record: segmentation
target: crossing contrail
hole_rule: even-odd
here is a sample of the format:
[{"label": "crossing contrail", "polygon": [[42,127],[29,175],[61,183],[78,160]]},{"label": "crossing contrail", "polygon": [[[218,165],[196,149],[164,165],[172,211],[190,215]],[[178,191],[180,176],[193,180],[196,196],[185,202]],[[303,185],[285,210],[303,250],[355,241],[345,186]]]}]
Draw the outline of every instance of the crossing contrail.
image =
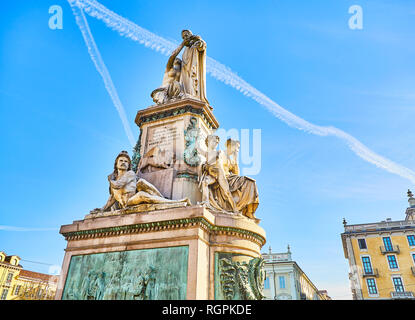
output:
[{"label": "crossing contrail", "polygon": [[[263,106],[275,116],[291,127],[313,134],[321,136],[335,136],[345,142],[350,149],[358,156],[372,164],[389,172],[398,175],[415,183],[415,172],[384,157],[375,153],[351,135],[337,128],[330,126],[319,126],[311,123],[299,117],[282,107],[248,83],[226,66],[207,56],[207,72],[213,77],[234,88]],[[110,28],[125,37],[138,42],[150,48],[167,56],[177,47],[177,43],[165,39],[143,28],[115,13],[98,2],[94,0],[67,0],[73,8],[77,8],[74,13],[88,47],[91,57],[97,66],[96,57],[99,57],[99,61],[104,65],[86,22],[83,11],[89,15],[102,21]],[[120,102],[116,107],[120,114],[126,115]],[[128,123],[121,117],[123,123],[125,128],[129,127]],[[118,98],[114,87],[112,93]],[[102,76],[101,69],[97,67]]]},{"label": "crossing contrail", "polygon": [[77,24],[80,29],[89,52],[91,58],[94,63],[97,70],[100,74],[104,82],[106,88],[112,100],[114,105],[118,112],[120,117],[126,134],[131,146],[134,146],[136,142],[135,141],[132,131],[127,119],[124,108],[120,100],[116,89],[113,83],[110,75],[103,60],[97,47],[82,9],[76,5],[72,5],[72,1],[69,1],[71,5]]}]

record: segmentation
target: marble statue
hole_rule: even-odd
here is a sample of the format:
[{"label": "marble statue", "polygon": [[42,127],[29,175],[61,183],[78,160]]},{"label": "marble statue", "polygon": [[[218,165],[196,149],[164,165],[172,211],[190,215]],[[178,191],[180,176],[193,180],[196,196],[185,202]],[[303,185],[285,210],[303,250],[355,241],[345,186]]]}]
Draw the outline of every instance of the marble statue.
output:
[{"label": "marble statue", "polygon": [[102,209],[94,209],[91,213],[103,212],[112,210],[123,209],[127,207],[135,206],[141,204],[171,204],[175,203],[191,205],[187,198],[179,200],[172,200],[164,198],[157,188],[143,178],[138,179],[132,168],[131,160],[127,151],[122,151],[117,157],[114,164],[114,172],[108,176],[110,197]]},{"label": "marble statue", "polygon": [[236,203],[236,209],[249,218],[257,220],[254,214],[259,204],[258,190],[254,179],[244,176],[239,176],[238,156],[240,145],[239,141],[228,139],[226,143],[227,163],[225,171],[230,190]]},{"label": "marble statue", "polygon": [[184,92],[189,95],[207,103],[208,103],[206,96],[206,42],[202,40],[200,36],[195,35],[194,36],[190,30],[182,30],[182,37],[186,44],[182,57],[181,79],[180,80],[184,88]]},{"label": "marble statue", "polygon": [[207,151],[206,162],[203,164],[201,169],[200,186],[202,194],[202,201],[201,203],[220,211],[236,212],[236,205],[231,193],[229,187],[225,171],[225,167],[227,162],[227,158],[225,154],[222,150],[216,150],[219,143],[219,137],[214,135],[209,135],[206,139]]},{"label": "marble statue", "polygon": [[161,87],[154,90],[151,94],[152,100],[158,104],[166,103],[169,100],[177,98],[181,98],[184,94],[184,89],[180,81],[182,66],[182,60],[177,57],[180,52],[183,48],[187,42],[187,41],[183,39],[182,43],[173,51],[168,60],[165,71]]},{"label": "marble statue", "polygon": [[238,213],[243,215],[258,222],[260,221],[254,215],[259,203],[257,186],[255,180],[244,176],[239,176],[238,155],[240,145],[239,141],[228,139],[226,143],[226,154],[220,150],[216,150],[219,143],[219,137],[214,135],[209,135],[206,139],[206,144],[208,149],[205,163],[201,167],[201,171],[199,179],[199,184],[202,194],[202,204],[216,211],[224,211],[230,213]]},{"label": "marble statue", "polygon": [[[161,87],[154,90],[151,94],[151,96],[156,104],[162,104],[172,100],[188,97],[209,103],[206,97],[206,43],[199,35],[193,35],[190,30],[183,30],[181,34],[182,38],[181,44],[173,51],[168,60],[165,71]],[[183,50],[182,59],[178,58],[179,53]]]}]

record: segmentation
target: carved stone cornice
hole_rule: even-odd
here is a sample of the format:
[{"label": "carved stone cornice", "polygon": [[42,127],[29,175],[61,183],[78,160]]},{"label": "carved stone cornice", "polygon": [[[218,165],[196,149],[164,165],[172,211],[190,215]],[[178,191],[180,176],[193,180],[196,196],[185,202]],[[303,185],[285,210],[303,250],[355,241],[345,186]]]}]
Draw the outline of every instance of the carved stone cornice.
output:
[{"label": "carved stone cornice", "polygon": [[203,217],[197,217],[193,218],[188,218],[172,220],[159,221],[153,222],[111,227],[95,229],[74,231],[70,232],[61,232],[67,241],[116,236],[127,234],[152,232],[197,227],[201,228],[207,232],[222,235],[230,235],[253,241],[262,247],[265,243],[265,240],[263,236],[251,231],[239,228],[215,225],[211,223]]},{"label": "carved stone cornice", "polygon": [[217,129],[219,126],[219,124],[212,112],[212,108],[207,104],[197,100],[187,98],[180,100],[160,105],[152,106],[142,110],[138,111],[135,119],[135,123],[140,127],[144,124],[149,122],[161,120],[165,118],[186,114],[190,114],[195,115],[200,117],[210,129]]}]

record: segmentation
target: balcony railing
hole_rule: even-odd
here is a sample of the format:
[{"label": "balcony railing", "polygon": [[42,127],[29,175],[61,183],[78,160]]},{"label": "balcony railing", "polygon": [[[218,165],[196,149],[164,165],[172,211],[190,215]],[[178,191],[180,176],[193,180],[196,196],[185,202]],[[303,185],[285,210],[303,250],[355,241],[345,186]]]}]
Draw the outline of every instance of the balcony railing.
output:
[{"label": "balcony railing", "polygon": [[392,299],[415,299],[414,293],[410,291],[400,292],[392,291],[391,294]]},{"label": "balcony railing", "polygon": [[375,231],[379,229],[386,228],[386,229],[395,228],[405,228],[409,226],[415,226],[415,220],[411,220],[407,221],[403,221],[385,221],[377,223],[366,224],[348,225],[345,226],[345,232],[354,232],[371,231]]},{"label": "balcony railing", "polygon": [[399,246],[397,245],[393,245],[388,247],[382,246],[381,245],[380,250],[382,254],[392,253],[396,253],[399,254],[400,252]]},{"label": "balcony railing", "polygon": [[369,271],[367,270],[363,270],[363,277],[379,277],[378,269],[376,268],[373,269]]}]

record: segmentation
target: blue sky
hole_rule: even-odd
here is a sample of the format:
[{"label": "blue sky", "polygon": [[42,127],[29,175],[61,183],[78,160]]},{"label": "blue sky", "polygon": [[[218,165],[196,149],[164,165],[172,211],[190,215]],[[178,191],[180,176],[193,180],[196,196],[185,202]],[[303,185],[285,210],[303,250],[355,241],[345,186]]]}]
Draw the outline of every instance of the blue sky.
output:
[{"label": "blue sky", "polygon": [[[181,29],[189,28],[207,42],[209,56],[229,67],[241,77],[284,108],[313,124],[336,127],[350,134],[376,153],[410,169],[414,169],[415,69],[415,4],[408,1],[274,1],[178,1],[173,5],[168,1],[101,0],[103,5],[140,26],[169,40],[179,41]],[[0,20],[0,141],[2,148],[0,163],[3,179],[0,190],[4,198],[0,211],[0,225],[24,228],[56,229],[39,231],[0,230],[0,250],[18,255],[25,260],[57,265],[62,263],[66,243],[58,231],[60,226],[83,218],[92,208],[103,206],[108,196],[107,176],[119,151],[131,148],[118,114],[90,57],[69,5],[66,1],[26,1],[3,1]],[[409,180],[379,168],[357,156],[339,138],[317,136],[289,127],[256,102],[208,75],[207,94],[221,127],[228,129],[262,129],[261,172],[255,176],[260,194],[260,205],[256,213],[267,233],[265,252],[270,244],[276,252],[284,252],[289,242],[295,260],[319,289],[327,289],[330,296],[341,299],[350,298],[347,261],[344,257],[340,236],[343,216],[350,224],[379,221],[384,219],[403,220],[406,206],[406,190],[415,186]],[[137,111],[152,104],[150,92],[161,84],[167,57],[121,36],[98,20],[87,16],[90,28],[122,102],[136,139],[139,131],[133,121]],[[63,30],[52,30],[48,28],[49,6],[57,4],[63,8]],[[352,30],[348,28],[349,7],[356,4],[363,8],[363,30]],[[49,266],[23,261],[24,268],[47,273]]]}]

